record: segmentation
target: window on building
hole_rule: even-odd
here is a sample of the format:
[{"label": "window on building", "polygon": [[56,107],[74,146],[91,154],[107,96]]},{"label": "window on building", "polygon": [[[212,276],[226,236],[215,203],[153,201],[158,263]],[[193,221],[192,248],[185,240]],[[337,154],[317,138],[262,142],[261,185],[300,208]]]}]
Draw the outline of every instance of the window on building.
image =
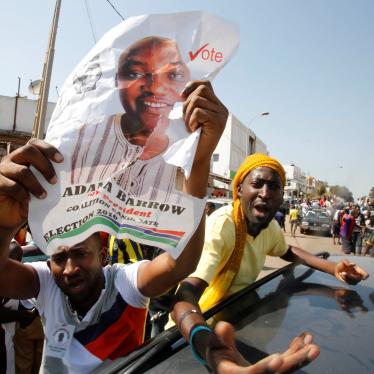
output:
[{"label": "window on building", "polygon": [[213,162],[218,162],[219,160],[219,154],[218,153],[214,153],[213,156]]},{"label": "window on building", "polygon": [[249,136],[248,149],[248,155],[254,154],[255,152],[255,138],[254,138],[251,136]]}]

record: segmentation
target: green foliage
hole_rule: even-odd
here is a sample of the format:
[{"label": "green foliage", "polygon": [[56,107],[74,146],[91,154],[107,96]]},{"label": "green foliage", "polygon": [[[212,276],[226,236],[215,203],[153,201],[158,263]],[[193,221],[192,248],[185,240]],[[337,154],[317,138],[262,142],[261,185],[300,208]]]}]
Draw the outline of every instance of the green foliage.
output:
[{"label": "green foliage", "polygon": [[369,197],[372,198],[374,198],[374,186],[373,186],[370,191],[369,193]]},{"label": "green foliage", "polygon": [[331,194],[341,198],[345,200],[347,202],[353,202],[353,197],[352,193],[347,187],[343,186],[335,185],[337,186],[331,186],[330,189]]},{"label": "green foliage", "polygon": [[326,183],[328,182],[318,181],[317,182],[316,188],[317,194],[320,198],[321,197],[326,194],[328,184]]}]

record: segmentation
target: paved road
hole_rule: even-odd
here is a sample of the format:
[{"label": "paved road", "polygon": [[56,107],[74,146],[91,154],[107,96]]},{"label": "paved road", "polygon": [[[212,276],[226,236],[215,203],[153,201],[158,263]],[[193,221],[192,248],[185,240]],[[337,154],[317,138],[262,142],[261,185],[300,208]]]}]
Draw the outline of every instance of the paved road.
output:
[{"label": "paved road", "polygon": [[[331,237],[325,237],[319,236],[315,234],[309,235],[300,234],[299,228],[297,229],[296,238],[291,237],[290,232],[290,227],[288,223],[288,216],[286,222],[286,231],[284,234],[287,244],[293,245],[299,247],[308,251],[311,253],[315,254],[319,252],[326,251],[331,254],[338,255],[342,255],[341,248],[342,247],[338,245],[334,245]],[[266,260],[264,268],[258,277],[260,278],[277,269],[282,266],[286,265],[288,263],[278,258],[268,256]]]}]

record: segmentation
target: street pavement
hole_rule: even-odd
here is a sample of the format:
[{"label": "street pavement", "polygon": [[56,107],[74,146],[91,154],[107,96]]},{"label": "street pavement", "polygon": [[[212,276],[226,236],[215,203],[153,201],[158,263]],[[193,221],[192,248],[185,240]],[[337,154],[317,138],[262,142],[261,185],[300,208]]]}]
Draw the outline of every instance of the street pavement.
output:
[{"label": "street pavement", "polygon": [[[286,220],[286,231],[284,234],[287,244],[295,246],[303,249],[313,254],[326,251],[333,255],[343,255],[340,245],[334,245],[332,237],[319,236],[316,234],[307,235],[301,234],[298,227],[295,238],[291,237],[289,221],[289,217],[287,215]],[[264,267],[259,276],[258,279],[263,277],[268,274],[277,269],[288,264],[287,262],[277,257],[267,256]]]}]

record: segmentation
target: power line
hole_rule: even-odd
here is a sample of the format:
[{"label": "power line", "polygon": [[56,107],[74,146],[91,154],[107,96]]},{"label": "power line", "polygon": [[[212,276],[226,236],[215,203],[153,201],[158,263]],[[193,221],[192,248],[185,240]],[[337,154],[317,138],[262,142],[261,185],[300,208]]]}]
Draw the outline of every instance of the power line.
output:
[{"label": "power line", "polygon": [[109,0],[106,0],[117,14],[120,16],[123,21],[125,20],[123,16],[121,14]]},{"label": "power line", "polygon": [[92,20],[91,13],[87,0],[84,0],[84,2],[85,6],[89,21],[93,38],[95,43],[97,42],[96,34],[94,28],[93,22]]}]

